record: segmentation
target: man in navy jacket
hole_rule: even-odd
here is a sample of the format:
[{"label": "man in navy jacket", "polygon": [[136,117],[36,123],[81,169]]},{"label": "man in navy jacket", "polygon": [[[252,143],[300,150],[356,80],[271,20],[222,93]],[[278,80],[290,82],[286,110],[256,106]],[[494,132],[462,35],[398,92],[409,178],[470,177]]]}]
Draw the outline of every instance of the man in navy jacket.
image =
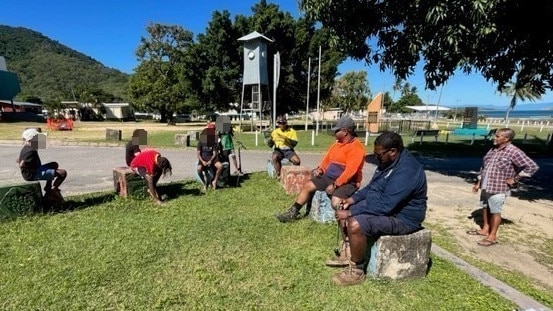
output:
[{"label": "man in navy jacket", "polygon": [[336,212],[336,218],[340,220],[346,220],[347,232],[350,245],[351,256],[348,267],[342,272],[333,276],[333,281],[339,285],[354,285],[362,283],[365,279],[365,271],[368,237],[375,239],[383,235],[402,235],[411,233],[421,229],[425,217],[427,206],[427,183],[423,166],[404,148],[401,136],[393,132],[384,132],[377,137],[374,144],[374,154],[379,164],[369,184],[341,203],[343,208]]}]

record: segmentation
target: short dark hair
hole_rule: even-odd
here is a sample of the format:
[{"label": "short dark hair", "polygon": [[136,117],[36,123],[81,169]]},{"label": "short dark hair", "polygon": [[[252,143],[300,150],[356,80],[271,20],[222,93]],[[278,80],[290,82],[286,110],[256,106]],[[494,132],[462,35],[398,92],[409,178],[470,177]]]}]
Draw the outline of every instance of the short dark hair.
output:
[{"label": "short dark hair", "polygon": [[404,148],[403,141],[400,135],[394,132],[390,131],[385,131],[380,134],[376,139],[374,143],[375,146],[380,146],[386,149],[396,148],[398,151],[402,151]]},{"label": "short dark hair", "polygon": [[171,164],[167,158],[163,157],[160,156],[158,160],[158,165],[161,169],[162,171],[162,176],[164,177],[172,174],[172,168]]}]

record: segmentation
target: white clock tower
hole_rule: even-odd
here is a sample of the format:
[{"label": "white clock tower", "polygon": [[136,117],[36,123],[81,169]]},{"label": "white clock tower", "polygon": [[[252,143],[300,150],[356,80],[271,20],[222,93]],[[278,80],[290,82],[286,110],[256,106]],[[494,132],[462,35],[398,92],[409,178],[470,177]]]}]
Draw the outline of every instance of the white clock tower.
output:
[{"label": "white clock tower", "polygon": [[[242,91],[240,122],[241,121],[243,112],[252,112],[253,116],[258,115],[261,129],[262,112],[266,106],[270,107],[270,105],[264,105],[263,96],[264,90],[267,95],[267,102],[270,98],[269,95],[267,63],[267,42],[274,42],[272,40],[255,31],[238,39],[238,41],[244,41],[243,52],[244,58],[243,84]],[[251,102],[244,108],[244,100],[246,85],[251,91]]]}]

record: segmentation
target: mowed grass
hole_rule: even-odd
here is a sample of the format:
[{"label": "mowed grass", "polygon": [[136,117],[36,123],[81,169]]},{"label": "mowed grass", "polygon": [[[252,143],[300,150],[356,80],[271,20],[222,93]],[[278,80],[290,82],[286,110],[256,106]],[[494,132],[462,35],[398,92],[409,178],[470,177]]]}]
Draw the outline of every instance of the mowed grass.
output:
[{"label": "mowed grass", "polygon": [[[241,188],[223,189],[200,196],[195,182],[186,181],[164,186],[171,199],[160,210],[148,201],[118,199],[113,193],[93,194],[67,199],[71,212],[24,218],[0,223],[1,248],[0,259],[5,265],[0,271],[0,310],[187,310],[192,309],[239,310],[332,310],[340,308],[350,310],[514,310],[513,306],[447,262],[433,256],[433,267],[427,279],[407,282],[369,281],[361,286],[347,289],[337,288],[329,282],[334,270],[322,265],[336,245],[336,228],[306,220],[290,225],[277,224],[272,215],[293,202],[293,196],[286,196],[276,183],[260,173],[243,182]],[[48,131],[43,124],[0,123],[0,134],[5,139],[19,140],[24,128],[41,126],[50,139],[80,142],[105,142],[105,128],[113,128],[123,130],[123,145],[136,127],[148,130],[148,144],[154,147],[174,147],[174,134],[202,129],[206,124],[191,124],[172,126],[156,123],[81,122],[72,132]],[[428,224],[433,231],[434,242],[548,306],[553,306],[553,296],[549,291],[534,284],[527,277],[464,255],[449,235],[437,224]],[[450,136],[447,145],[443,134],[435,144],[432,137],[426,137],[422,145],[404,134],[404,142],[412,152],[425,156],[445,157],[472,156],[481,157],[491,145],[478,138],[470,146],[470,137]],[[299,152],[324,152],[334,140],[331,133],[322,128],[311,146],[312,132],[299,130]],[[548,133],[536,130],[526,136],[532,139],[523,144],[519,133],[515,142],[533,157],[552,156],[545,143]],[[261,133],[243,132],[235,135],[248,149],[267,150]],[[367,150],[371,151],[375,136],[369,138]],[[364,133],[360,132],[360,139],[364,142]]]},{"label": "mowed grass", "polygon": [[326,267],[324,263],[336,245],[336,226],[323,225],[307,219],[291,224],[280,224],[274,218],[274,213],[282,210],[293,201],[293,196],[286,195],[279,184],[262,172],[245,177],[239,188],[224,188],[201,195],[194,180],[164,185],[162,190],[170,196],[165,206],[159,208],[149,200],[123,199],[110,194],[98,194],[68,199],[67,205],[72,211],[26,217],[2,222],[0,228],[0,263],[0,309],[8,310],[407,310],[514,310],[516,306],[458,269],[452,264],[432,255],[432,268],[426,278],[408,281],[368,280],[360,286],[342,288],[331,284],[330,277],[339,270]]}]

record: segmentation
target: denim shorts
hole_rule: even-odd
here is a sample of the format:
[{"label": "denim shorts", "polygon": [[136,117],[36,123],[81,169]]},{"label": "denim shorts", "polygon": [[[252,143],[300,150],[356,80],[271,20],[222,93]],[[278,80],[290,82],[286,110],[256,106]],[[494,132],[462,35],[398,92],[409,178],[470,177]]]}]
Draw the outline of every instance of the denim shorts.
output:
[{"label": "denim shorts", "polygon": [[506,199],[506,194],[504,193],[493,194],[489,194],[484,190],[481,191],[480,202],[482,207],[485,208],[489,208],[490,212],[490,213],[495,214],[501,213],[503,210],[503,206]]},{"label": "denim shorts", "polygon": [[43,165],[37,170],[36,175],[36,180],[53,180],[55,177],[55,172],[56,170],[49,167],[50,166]]}]

